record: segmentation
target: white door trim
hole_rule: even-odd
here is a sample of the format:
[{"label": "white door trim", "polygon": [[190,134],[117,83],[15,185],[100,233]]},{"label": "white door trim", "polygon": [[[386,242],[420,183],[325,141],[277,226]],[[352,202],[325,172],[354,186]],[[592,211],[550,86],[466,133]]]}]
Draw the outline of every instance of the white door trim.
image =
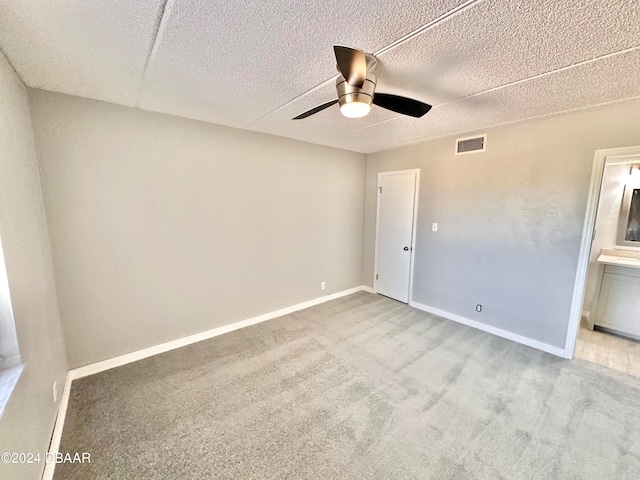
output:
[{"label": "white door trim", "polygon": [[640,155],[640,146],[595,150],[589,190],[581,243],[570,311],[564,353],[564,357],[569,359],[573,358],[582,312],[590,254],[601,187],[605,164],[608,159],[636,155]]},{"label": "white door trim", "polygon": [[376,203],[377,203],[375,236],[374,253],[373,291],[376,295],[378,283],[376,276],[378,269],[379,222],[380,216],[380,199],[379,190],[381,186],[383,177],[387,176],[412,173],[416,175],[414,195],[413,212],[413,223],[410,256],[409,291],[409,303],[413,302],[412,301],[414,268],[417,220],[418,203],[420,179],[420,169],[409,169],[405,170],[400,170],[380,172],[379,171],[376,190]]}]

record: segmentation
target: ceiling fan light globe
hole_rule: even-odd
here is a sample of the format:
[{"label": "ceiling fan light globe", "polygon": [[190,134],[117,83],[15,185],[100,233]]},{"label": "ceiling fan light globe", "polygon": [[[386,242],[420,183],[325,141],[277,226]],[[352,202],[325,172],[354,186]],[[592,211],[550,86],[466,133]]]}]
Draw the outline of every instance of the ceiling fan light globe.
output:
[{"label": "ceiling fan light globe", "polygon": [[363,102],[349,102],[351,103],[346,103],[340,106],[340,110],[343,116],[350,118],[360,118],[365,116],[369,113],[371,109],[371,105],[367,103]]}]

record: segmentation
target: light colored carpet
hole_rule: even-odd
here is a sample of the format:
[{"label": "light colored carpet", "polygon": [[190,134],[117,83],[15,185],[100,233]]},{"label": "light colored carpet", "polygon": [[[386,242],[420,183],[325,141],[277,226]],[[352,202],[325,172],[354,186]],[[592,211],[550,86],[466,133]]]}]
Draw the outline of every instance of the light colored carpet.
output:
[{"label": "light colored carpet", "polygon": [[274,320],[73,382],[61,452],[91,452],[91,465],[58,465],[55,479],[439,479],[551,479],[638,480],[640,469],[640,380],[579,360],[567,361],[425,313],[378,295],[359,293]]}]

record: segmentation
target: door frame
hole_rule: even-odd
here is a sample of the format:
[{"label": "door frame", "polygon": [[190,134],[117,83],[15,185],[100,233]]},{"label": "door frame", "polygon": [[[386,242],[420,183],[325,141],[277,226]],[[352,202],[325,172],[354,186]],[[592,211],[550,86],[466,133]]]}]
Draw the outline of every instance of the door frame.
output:
[{"label": "door frame", "polygon": [[412,235],[410,249],[410,262],[409,281],[408,304],[411,304],[413,300],[413,283],[414,271],[415,251],[417,224],[417,217],[420,181],[420,168],[412,169],[388,171],[378,172],[378,177],[376,189],[376,224],[375,233],[374,256],[373,289],[374,294],[378,294],[378,281],[376,277],[378,270],[378,260],[379,254],[378,250],[379,242],[380,210],[380,189],[383,177],[388,176],[412,173],[416,175],[415,179],[414,202],[413,200]]},{"label": "door frame", "polygon": [[595,224],[605,166],[607,160],[616,158],[640,155],[640,145],[636,146],[596,150],[594,154],[590,184],[577,267],[570,312],[564,352],[563,357],[569,359],[573,358],[582,315],[582,308],[584,299],[592,242],[594,234]]}]

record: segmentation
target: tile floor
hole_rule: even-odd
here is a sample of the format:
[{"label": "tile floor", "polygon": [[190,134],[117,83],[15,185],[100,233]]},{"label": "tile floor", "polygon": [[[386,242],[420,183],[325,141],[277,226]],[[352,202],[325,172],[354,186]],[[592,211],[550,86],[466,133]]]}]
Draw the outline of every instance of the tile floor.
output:
[{"label": "tile floor", "polygon": [[615,335],[596,330],[593,331],[587,330],[584,320],[580,328],[576,344],[575,357],[635,376],[640,378],[640,342]]}]

